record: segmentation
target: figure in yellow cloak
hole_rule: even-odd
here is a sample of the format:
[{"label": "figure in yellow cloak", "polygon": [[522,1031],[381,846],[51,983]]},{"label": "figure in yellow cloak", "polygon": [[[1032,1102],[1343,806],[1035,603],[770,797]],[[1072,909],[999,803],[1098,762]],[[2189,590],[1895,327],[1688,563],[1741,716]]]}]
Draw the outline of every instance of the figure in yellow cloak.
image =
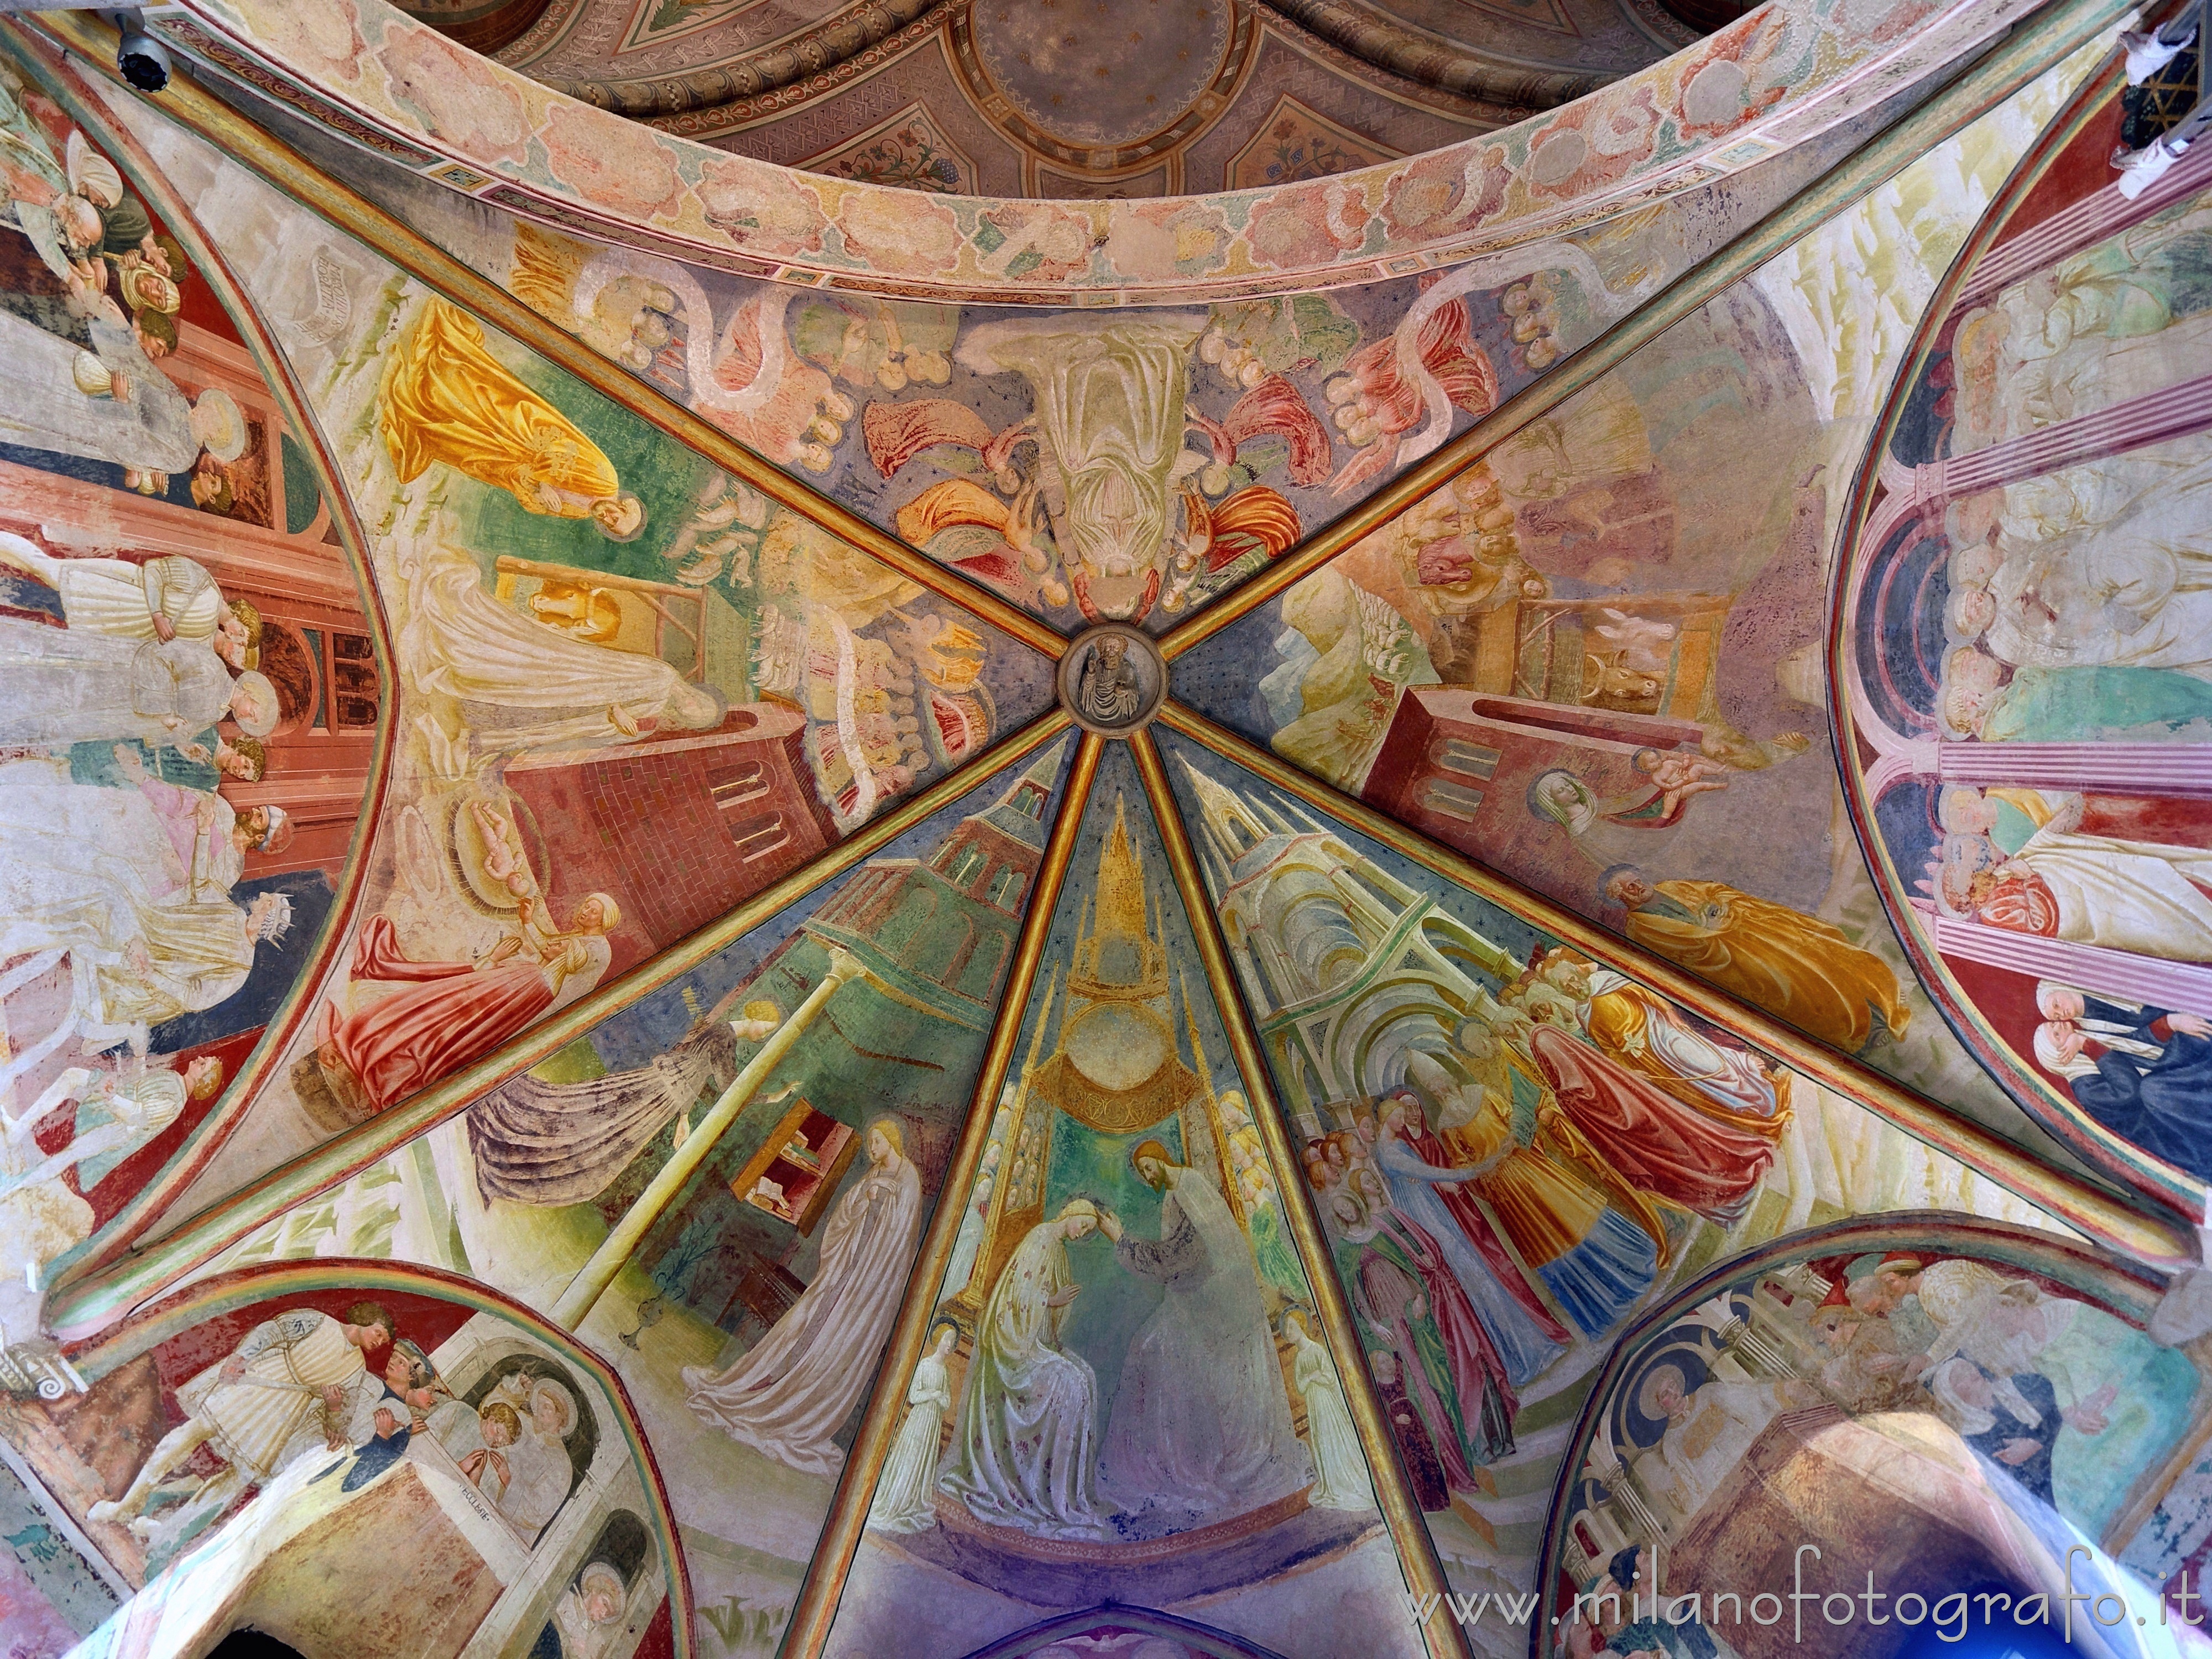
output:
[{"label": "figure in yellow cloak", "polygon": [[1902,1036],[1911,1019],[1896,975],[1878,957],[1850,943],[1833,925],[1717,882],[1671,880],[1651,884],[1633,866],[1623,865],[1605,872],[1601,886],[1607,897],[1626,909],[1626,931],[1631,939],[1838,1049],[1854,1054],[1869,1040],[1873,1012],[1879,1012],[1893,1036]]},{"label": "figure in yellow cloak", "polygon": [[393,353],[382,380],[380,430],[402,481],[411,481],[439,461],[489,486],[507,490],[528,512],[569,519],[591,517],[611,539],[629,540],[641,530],[645,509],[635,496],[623,492],[616,470],[605,453],[562,414],[529,388],[491,355],[477,320],[442,300],[432,299],[414,330]]}]

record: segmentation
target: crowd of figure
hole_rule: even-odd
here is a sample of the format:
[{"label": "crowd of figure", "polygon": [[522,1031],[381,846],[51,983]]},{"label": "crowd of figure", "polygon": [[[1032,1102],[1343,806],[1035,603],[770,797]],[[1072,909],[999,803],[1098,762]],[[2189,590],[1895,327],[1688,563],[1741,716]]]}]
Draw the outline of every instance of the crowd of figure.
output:
[{"label": "crowd of figure", "polygon": [[[222,788],[262,781],[281,712],[276,686],[258,670],[264,622],[250,601],[224,596],[210,570],[189,556],[119,557],[57,553],[53,532],[0,534],[0,654],[10,665],[9,695],[0,729],[0,1003],[61,969],[68,996],[58,1018],[30,1009],[13,1019],[0,1076],[0,1263],[34,1288],[46,1265],[89,1236],[95,1213],[83,1194],[220,1086],[223,1066],[204,1054],[179,1071],[146,1062],[157,1026],[221,1005],[246,984],[259,946],[280,942],[291,920],[284,894],[236,894],[248,854],[283,853],[295,828],[278,805],[235,806]],[[191,506],[234,514],[254,435],[234,398],[217,386],[189,396],[162,362],[178,351],[186,256],[58,105],[0,69],[0,345],[11,368],[0,439],[64,475],[164,498],[174,475],[190,474]],[[74,1039],[73,1060],[27,1103],[14,1092]]]},{"label": "crowd of figure", "polygon": [[[173,554],[138,564],[118,558],[54,557],[25,538],[0,532],[0,562],[55,594],[64,626],[0,617],[0,653],[10,660],[13,695],[0,718],[0,890],[7,902],[0,924],[0,1000],[59,968],[67,972],[67,1006],[44,1030],[13,1030],[0,1086],[11,1085],[75,1038],[82,1057],[122,1051],[120,1065],[71,1066],[26,1109],[8,1112],[0,1202],[11,1224],[10,1266],[34,1282],[41,1265],[83,1240],[93,1223],[82,1191],[178,1118],[186,1097],[211,1094],[222,1071],[212,1060],[182,1077],[144,1066],[156,1026],[221,1005],[246,985],[260,945],[278,945],[291,921],[284,893],[236,894],[249,854],[281,854],[295,833],[287,812],[273,804],[234,807],[220,786],[261,779],[279,708],[274,685],[255,669],[263,623],[246,600],[226,601],[204,567]],[[42,1156],[33,1136],[51,1114],[75,1102],[76,1132],[65,1150]],[[78,1190],[61,1180],[74,1167]]]},{"label": "crowd of figure", "polygon": [[[2202,445],[2159,445],[2058,469],[1960,500],[1945,514],[1951,553],[1945,622],[1949,641],[1939,711],[1949,733],[1990,740],[2065,741],[2191,723],[2212,711],[2212,590],[2208,590]],[[1954,354],[1956,416],[1949,447],[1955,457],[2084,418],[2171,386],[2185,351],[2212,324],[2212,210],[2191,198],[2014,283],[1960,320]]]},{"label": "crowd of figure", "polygon": [[1446,1042],[1408,1055],[1403,1086],[1306,1146],[1306,1169],[1370,1348],[1369,1359],[1420,1503],[1432,1511],[1482,1487],[1475,1470],[1511,1452],[1520,1393],[1577,1340],[1613,1329],[1674,1259],[1687,1224],[1698,1217],[1725,1227],[1743,1218],[1773,1157],[1790,1111],[1776,1073],[1747,1048],[1623,978],[1557,947],[1538,951],[1526,971],[1497,999],[1485,994]]},{"label": "crowd of figure", "polygon": [[290,1309],[255,1326],[224,1358],[181,1384],[175,1398],[185,1419],[162,1436],[120,1497],[94,1504],[87,1515],[91,1522],[125,1525],[150,1546],[149,1561],[172,1556],[253,1492],[307,1459],[319,1463],[308,1482],[337,1481],[342,1494],[359,1491],[403,1459],[417,1440],[435,1441],[450,1465],[529,1547],[568,1499],[578,1475],[571,1449],[580,1424],[577,1395],[545,1362],[514,1364],[476,1400],[458,1398],[419,1344],[400,1336],[395,1317],[379,1303],[362,1302],[341,1316],[311,1308]]}]

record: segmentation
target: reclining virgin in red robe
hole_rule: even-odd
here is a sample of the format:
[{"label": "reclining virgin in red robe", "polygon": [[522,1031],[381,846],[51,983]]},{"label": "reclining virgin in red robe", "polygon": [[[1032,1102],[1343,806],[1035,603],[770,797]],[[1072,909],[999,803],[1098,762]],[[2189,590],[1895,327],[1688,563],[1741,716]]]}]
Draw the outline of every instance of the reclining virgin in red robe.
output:
[{"label": "reclining virgin in red robe", "polygon": [[350,971],[352,979],[409,982],[410,988],[380,1000],[341,1020],[333,1004],[325,1005],[318,1033],[317,1060],[335,1088],[354,1092],[370,1112],[380,1112],[481,1058],[534,1024],[562,1000],[573,1000],[594,987],[611,959],[603,935],[617,922],[613,900],[595,893],[580,903],[570,933],[550,933],[524,944],[517,955],[495,951],[485,963],[413,962],[403,954],[391,921],[380,915],[369,920],[356,943]]}]

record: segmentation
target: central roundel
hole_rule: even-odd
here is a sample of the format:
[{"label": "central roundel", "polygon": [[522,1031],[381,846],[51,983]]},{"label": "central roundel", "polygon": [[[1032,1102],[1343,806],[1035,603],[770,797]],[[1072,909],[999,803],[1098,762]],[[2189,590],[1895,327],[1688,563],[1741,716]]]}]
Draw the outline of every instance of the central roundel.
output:
[{"label": "central roundel", "polygon": [[1231,0],[1166,0],[1139,6],[1117,0],[977,0],[969,14],[976,57],[996,88],[1030,125],[1065,142],[1088,147],[1127,145],[1159,132],[1205,95],[1231,53],[1235,14]]},{"label": "central roundel", "polygon": [[1086,630],[1070,641],[1059,663],[1057,685],[1060,702],[1082,728],[1110,738],[1126,738],[1151,720],[1166,698],[1167,665],[1152,638],[1139,628],[1123,623],[1104,623]]}]

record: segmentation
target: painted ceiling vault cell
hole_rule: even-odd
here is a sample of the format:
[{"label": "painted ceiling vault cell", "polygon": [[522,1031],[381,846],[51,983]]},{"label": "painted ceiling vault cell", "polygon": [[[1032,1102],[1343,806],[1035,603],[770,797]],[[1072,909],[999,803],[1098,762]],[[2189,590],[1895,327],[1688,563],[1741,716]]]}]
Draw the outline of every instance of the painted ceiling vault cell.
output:
[{"label": "painted ceiling vault cell", "polygon": [[[1815,1545],[1826,1653],[1904,1659],[1962,1638],[2174,1659],[2212,1547],[2212,1304],[2200,1252],[2212,1131],[2212,617],[2203,600],[2212,170],[2146,148],[2197,94],[2196,51],[2117,43],[2118,0],[1783,0],[1704,35],[1653,0],[984,0],[844,8],[819,0],[190,0],[155,12],[179,67],[156,97],[122,86],[106,24],[51,13],[0,35],[0,1632],[11,1656],[200,1659],[249,1626],[313,1659],[1784,1659],[1794,1542]],[[1829,1619],[1866,1589],[1898,1617]]]}]

